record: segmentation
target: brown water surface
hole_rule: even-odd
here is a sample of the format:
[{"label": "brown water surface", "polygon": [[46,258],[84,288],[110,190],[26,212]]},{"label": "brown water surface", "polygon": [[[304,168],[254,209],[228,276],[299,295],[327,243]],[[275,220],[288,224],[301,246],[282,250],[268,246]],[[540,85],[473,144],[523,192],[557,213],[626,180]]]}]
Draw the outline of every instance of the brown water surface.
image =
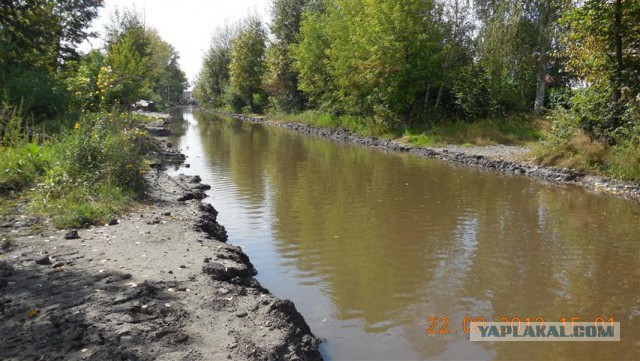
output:
[{"label": "brown water surface", "polygon": [[[175,122],[173,143],[187,154],[191,167],[178,172],[199,175],[212,186],[208,200],[220,211],[219,221],[228,229],[229,242],[243,247],[259,271],[258,280],[278,297],[292,299],[316,335],[327,339],[321,349],[327,360],[482,359],[584,359],[640,359],[640,206],[630,201],[590,193],[580,188],[545,184],[522,176],[506,175],[403,154],[390,153],[298,135],[285,130],[223,119],[195,111],[181,110],[182,119]],[[503,317],[543,317],[547,321],[559,321],[562,317],[593,321],[598,315],[621,322],[621,342],[471,342],[463,330],[463,320],[467,317],[498,321]],[[427,335],[428,317],[448,318],[450,334]]]}]

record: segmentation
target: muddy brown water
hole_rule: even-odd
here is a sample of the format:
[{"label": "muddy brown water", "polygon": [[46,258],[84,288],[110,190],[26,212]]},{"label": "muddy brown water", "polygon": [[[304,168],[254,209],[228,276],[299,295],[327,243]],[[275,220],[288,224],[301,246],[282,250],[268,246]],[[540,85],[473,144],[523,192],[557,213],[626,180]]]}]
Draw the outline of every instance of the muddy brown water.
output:
[{"label": "muddy brown water", "polygon": [[[358,146],[298,135],[286,130],[225,119],[185,108],[173,124],[175,146],[186,153],[190,166],[173,172],[199,175],[212,186],[208,199],[220,212],[219,221],[227,228],[230,243],[242,246],[259,272],[257,279],[277,296],[292,299],[316,335],[326,339],[321,348],[327,360],[484,359],[506,360],[519,359],[638,359],[640,355],[640,205],[630,201],[591,193],[580,188],[547,184],[521,176],[507,175],[404,154],[390,154]],[[465,333],[469,318],[500,322],[503,317],[551,321],[576,317],[583,321],[592,321],[599,316],[621,322],[621,342],[471,342]],[[449,334],[427,334],[434,321],[428,318],[435,317],[438,331],[447,320]]]}]

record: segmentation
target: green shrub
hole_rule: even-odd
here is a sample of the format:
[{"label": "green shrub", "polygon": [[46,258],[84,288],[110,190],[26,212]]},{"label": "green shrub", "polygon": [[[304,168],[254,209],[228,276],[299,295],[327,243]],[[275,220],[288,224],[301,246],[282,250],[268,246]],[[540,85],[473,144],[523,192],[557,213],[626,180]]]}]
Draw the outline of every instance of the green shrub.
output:
[{"label": "green shrub", "polygon": [[471,65],[462,70],[458,76],[453,88],[453,92],[455,97],[455,104],[464,117],[471,119],[486,118],[492,114],[492,102],[491,93],[489,87],[490,81],[490,77],[487,71],[481,65]]},{"label": "green shrub", "polygon": [[247,106],[245,101],[236,89],[231,86],[225,87],[223,96],[224,100],[223,102],[226,106],[227,110],[231,111],[235,113],[239,113],[243,111],[243,108]]},{"label": "green shrub", "polygon": [[0,190],[17,190],[33,187],[25,194],[30,202],[29,208],[32,212],[52,216],[56,225],[60,227],[79,227],[103,221],[120,213],[144,194],[145,187],[144,174],[148,168],[147,154],[157,146],[141,127],[141,116],[114,113],[83,116],[74,126],[73,129],[39,145],[28,143],[24,139],[13,146],[0,146]]}]

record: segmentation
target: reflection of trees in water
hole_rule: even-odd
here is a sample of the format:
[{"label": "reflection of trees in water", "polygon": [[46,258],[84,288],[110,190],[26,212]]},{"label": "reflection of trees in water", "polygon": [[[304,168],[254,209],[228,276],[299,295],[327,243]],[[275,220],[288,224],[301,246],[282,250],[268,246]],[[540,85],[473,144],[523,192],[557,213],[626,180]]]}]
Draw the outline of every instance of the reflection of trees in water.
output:
[{"label": "reflection of trees in water", "polygon": [[172,132],[172,137],[181,137],[185,135],[187,131],[189,123],[185,119],[183,115],[183,111],[180,109],[175,109],[170,112],[172,117],[169,126]]},{"label": "reflection of trees in water", "polygon": [[[381,332],[402,325],[406,336],[421,355],[435,357],[460,344],[456,337],[426,338],[424,328],[428,316],[447,316],[451,321],[450,330],[461,330],[462,319],[467,314],[497,321],[503,316],[535,317],[541,315],[549,321],[575,316],[592,319],[601,314],[627,320],[638,316],[640,244],[634,238],[640,231],[639,215],[632,204],[620,200],[594,196],[583,191],[545,186],[527,179],[451,167],[447,164],[404,156],[383,156],[374,151],[295,135],[286,131],[230,121],[199,122],[205,148],[214,161],[228,168],[241,198],[253,204],[264,205],[268,183],[273,205],[276,247],[305,277],[322,279],[335,306],[336,319],[361,319],[367,332]],[[622,358],[630,357],[640,333],[637,324],[622,323],[627,336],[617,345],[597,343],[502,343],[491,347],[497,358],[511,358],[518,353],[542,358],[568,354],[584,358],[609,357],[614,349]]]}]

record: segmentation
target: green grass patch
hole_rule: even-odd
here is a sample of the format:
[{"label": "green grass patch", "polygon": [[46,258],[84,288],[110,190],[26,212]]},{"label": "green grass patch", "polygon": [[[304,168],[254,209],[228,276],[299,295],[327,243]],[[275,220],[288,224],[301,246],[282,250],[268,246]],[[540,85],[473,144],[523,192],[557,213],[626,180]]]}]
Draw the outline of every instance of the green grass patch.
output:
[{"label": "green grass patch", "polygon": [[508,119],[502,120],[488,119],[471,122],[457,121],[438,124],[431,127],[409,127],[404,130],[403,140],[409,143],[421,146],[442,146],[448,144],[461,144],[466,146],[485,145],[503,144],[508,145],[521,145],[540,140],[543,135],[537,122],[527,118],[520,119]]}]

